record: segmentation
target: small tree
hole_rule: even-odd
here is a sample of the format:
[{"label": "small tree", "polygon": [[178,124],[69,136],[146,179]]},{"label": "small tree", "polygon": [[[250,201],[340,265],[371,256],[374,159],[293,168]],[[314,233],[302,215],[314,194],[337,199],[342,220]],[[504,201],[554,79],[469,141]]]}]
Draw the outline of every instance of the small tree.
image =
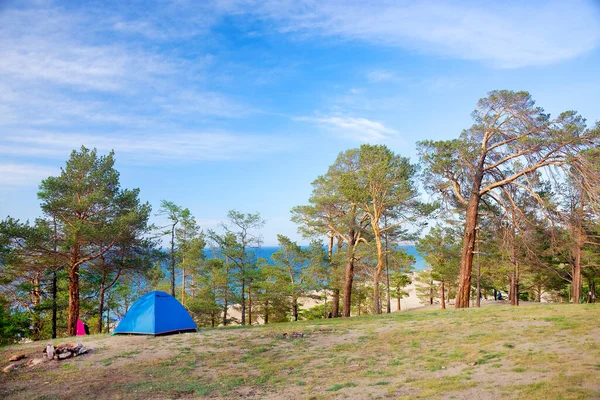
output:
[{"label": "small tree", "polygon": [[[459,270],[460,252],[457,232],[451,227],[438,224],[430,229],[427,235],[417,241],[416,247],[418,252],[422,255],[431,268],[431,278],[439,283],[441,309],[445,309],[447,284],[452,284],[457,280]],[[429,282],[428,285],[433,285]]]},{"label": "small tree", "polygon": [[242,314],[241,321],[242,326],[246,324],[246,291],[252,271],[256,266],[256,255],[250,251],[250,248],[259,248],[262,242],[262,237],[255,231],[263,227],[266,222],[261,218],[259,213],[242,213],[236,210],[230,210],[228,214],[229,223],[220,225],[226,233],[220,235],[213,231],[208,231],[208,236],[216,245],[219,249],[221,256],[224,257],[227,263],[237,270],[237,279],[240,285],[239,292],[239,297],[241,301]]}]

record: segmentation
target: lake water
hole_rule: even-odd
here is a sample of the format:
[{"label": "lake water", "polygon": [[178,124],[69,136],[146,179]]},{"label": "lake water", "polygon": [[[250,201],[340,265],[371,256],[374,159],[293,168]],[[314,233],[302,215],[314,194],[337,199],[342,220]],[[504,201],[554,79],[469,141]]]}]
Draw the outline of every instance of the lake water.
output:
[{"label": "lake water", "polygon": [[[407,254],[414,256],[416,261],[414,265],[415,270],[422,270],[426,268],[426,264],[424,259],[420,256],[416,249],[414,245],[404,245],[399,247],[405,250]],[[268,246],[257,249],[252,249],[255,253],[259,258],[264,258],[270,260],[273,253],[277,251],[280,247],[272,246]],[[209,253],[207,256],[210,257],[213,255]]]}]

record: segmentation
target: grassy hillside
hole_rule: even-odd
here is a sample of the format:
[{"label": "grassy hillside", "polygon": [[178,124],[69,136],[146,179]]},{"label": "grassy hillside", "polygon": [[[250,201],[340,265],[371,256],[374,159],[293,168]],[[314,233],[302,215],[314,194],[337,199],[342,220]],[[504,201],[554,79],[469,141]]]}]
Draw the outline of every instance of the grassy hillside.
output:
[{"label": "grassy hillside", "polygon": [[[396,313],[389,315],[283,324],[246,328],[219,329],[165,337],[123,336],[110,337],[98,335],[69,340],[56,340],[55,344],[80,341],[94,350],[91,354],[60,362],[48,362],[36,367],[22,366],[16,370],[0,375],[0,398],[16,399],[91,398],[155,399],[208,397],[212,398],[321,399],[342,398],[567,399],[600,398],[600,307],[596,305],[538,305],[515,308],[503,306],[474,309]],[[40,342],[0,349],[3,368],[11,354],[22,353],[38,358],[46,343]]]}]

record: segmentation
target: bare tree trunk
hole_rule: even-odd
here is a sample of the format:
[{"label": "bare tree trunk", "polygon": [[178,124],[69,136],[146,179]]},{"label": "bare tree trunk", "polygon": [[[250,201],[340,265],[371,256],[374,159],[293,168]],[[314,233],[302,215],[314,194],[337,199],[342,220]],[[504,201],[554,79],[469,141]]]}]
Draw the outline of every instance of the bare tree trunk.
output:
[{"label": "bare tree trunk", "polygon": [[397,299],[397,306],[399,312],[401,309],[401,299],[399,296]]}]

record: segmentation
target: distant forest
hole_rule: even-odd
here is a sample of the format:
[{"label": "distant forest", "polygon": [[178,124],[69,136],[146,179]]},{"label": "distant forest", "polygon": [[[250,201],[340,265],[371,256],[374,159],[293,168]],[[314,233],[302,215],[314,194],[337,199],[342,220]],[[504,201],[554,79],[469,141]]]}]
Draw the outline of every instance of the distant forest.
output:
[{"label": "distant forest", "polygon": [[[278,235],[278,250],[267,260],[256,256],[265,222],[259,213],[231,210],[218,230],[203,230],[187,207],[172,198],[152,207],[140,198],[140,190],[121,188],[113,151],[105,156],[83,146],[73,151],[59,174],[41,181],[38,193],[43,215],[33,221],[20,221],[9,216],[0,222],[0,345],[28,338],[41,339],[75,335],[78,318],[88,324],[92,333],[109,332],[137,298],[151,290],[163,290],[175,296],[189,311],[199,326],[221,326],[231,324],[255,324],[259,316],[264,323],[331,317],[350,317],[359,311],[378,314],[390,311],[390,302],[406,296],[405,287],[415,278],[425,301],[446,307],[450,298],[458,309],[479,304],[480,297],[491,295],[495,288],[506,292],[511,305],[518,306],[520,301],[595,302],[600,268],[600,123],[588,127],[584,118],[571,110],[553,117],[537,106],[527,92],[493,91],[479,101],[472,115],[473,124],[451,140],[417,142],[419,160],[416,164],[383,145],[366,144],[340,153],[326,172],[315,178],[307,202],[291,209],[291,217],[310,244],[302,247],[284,235]],[[411,275],[414,259],[397,245],[412,240],[430,268]],[[329,299],[324,304],[308,309],[302,307],[303,298]],[[240,317],[235,319],[229,310],[233,304],[240,308]],[[152,222],[156,215],[168,223],[159,227]]]}]

